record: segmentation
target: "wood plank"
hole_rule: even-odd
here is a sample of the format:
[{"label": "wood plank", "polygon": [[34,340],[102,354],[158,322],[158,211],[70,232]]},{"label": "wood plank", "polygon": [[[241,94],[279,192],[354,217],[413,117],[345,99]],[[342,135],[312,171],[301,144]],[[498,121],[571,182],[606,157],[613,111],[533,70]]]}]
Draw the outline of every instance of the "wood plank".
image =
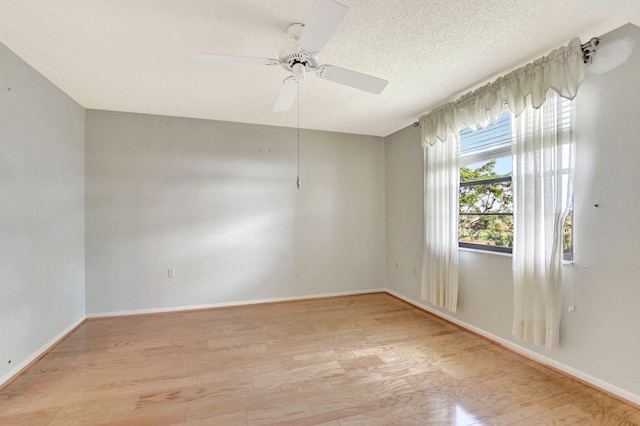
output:
[{"label": "wood plank", "polygon": [[0,424],[206,425],[210,424],[241,425],[278,424],[284,425],[413,424],[426,425],[475,424],[500,425],[523,424],[559,424],[640,425],[639,410],[452,325],[384,293],[152,315],[89,320],[0,392]]}]

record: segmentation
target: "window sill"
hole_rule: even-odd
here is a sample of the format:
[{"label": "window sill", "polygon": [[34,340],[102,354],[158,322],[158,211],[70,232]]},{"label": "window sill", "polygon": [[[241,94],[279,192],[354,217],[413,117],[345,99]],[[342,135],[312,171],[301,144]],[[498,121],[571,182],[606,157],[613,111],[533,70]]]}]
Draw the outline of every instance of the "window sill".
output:
[{"label": "window sill", "polygon": [[510,253],[501,252],[488,250],[472,249],[474,248],[459,247],[458,250],[461,251],[478,253],[491,255],[495,255],[507,257],[512,257],[512,254]]},{"label": "window sill", "polygon": [[[512,253],[507,253],[487,250],[483,250],[461,247],[458,248],[459,252],[460,251],[477,253],[490,255],[494,255],[506,257],[512,257]],[[564,260],[563,258],[562,264],[565,265],[572,265],[576,262],[573,260]]]}]

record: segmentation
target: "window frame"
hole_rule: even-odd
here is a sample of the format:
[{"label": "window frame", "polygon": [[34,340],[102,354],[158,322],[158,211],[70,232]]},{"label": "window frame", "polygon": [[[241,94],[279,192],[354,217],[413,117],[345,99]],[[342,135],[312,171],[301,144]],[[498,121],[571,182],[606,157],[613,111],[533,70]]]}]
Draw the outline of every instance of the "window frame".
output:
[{"label": "window frame", "polygon": [[[494,252],[512,254],[513,247],[503,246],[495,246],[484,244],[471,243],[458,241],[458,247],[462,248]],[[460,182],[459,187],[461,188],[471,186],[486,184],[506,182],[512,182],[512,175],[504,176],[504,177],[480,180],[474,181]],[[462,213],[459,208],[458,211],[459,216],[513,216],[513,212],[509,213],[494,212],[484,213]],[[499,158],[505,158],[509,156],[503,156]]]},{"label": "window frame", "polygon": [[[506,158],[510,157],[513,163],[513,156],[511,148],[511,136],[507,145],[505,142],[499,143],[495,146],[480,146],[479,149],[464,153],[460,152],[461,139],[464,131],[474,131],[467,128],[457,135],[459,154],[458,166],[459,170],[463,167],[473,164]],[[458,241],[458,248],[476,250],[491,253],[497,253],[511,255],[513,252],[513,247],[501,246],[463,242]],[[575,212],[575,199],[572,193],[570,212],[565,219],[565,222],[571,218],[570,238],[571,238],[571,250],[567,253],[563,251],[563,261],[570,263],[574,262],[575,253],[574,234]],[[473,181],[459,182],[459,188],[476,185],[496,183],[500,182],[513,181],[513,175],[495,178]],[[513,216],[513,212],[509,213],[470,213],[466,214],[461,212],[458,207],[458,223],[460,223],[460,215],[473,216]],[[484,128],[476,128],[476,131],[482,131],[497,123],[504,118],[504,116],[509,115],[509,127],[511,128],[513,117],[512,112],[504,112],[495,123],[490,123]],[[562,169],[561,174],[566,174],[570,171],[566,169]],[[570,107],[574,108],[569,102]]]}]

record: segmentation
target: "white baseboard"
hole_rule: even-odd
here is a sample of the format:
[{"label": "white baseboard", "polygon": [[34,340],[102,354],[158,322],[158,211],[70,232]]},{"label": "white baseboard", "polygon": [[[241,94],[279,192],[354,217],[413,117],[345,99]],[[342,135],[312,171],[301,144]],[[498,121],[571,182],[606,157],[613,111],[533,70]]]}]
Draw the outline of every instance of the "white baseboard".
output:
[{"label": "white baseboard", "polygon": [[136,310],[108,312],[88,314],[86,316],[87,319],[107,318],[113,317],[137,315],[177,312],[217,308],[240,306],[258,304],[280,302],[292,301],[310,299],[356,295],[383,292],[387,289],[382,288],[378,289],[371,289],[354,291],[330,293],[287,297],[249,300],[211,304],[195,305],[161,308],[144,309]]},{"label": "white baseboard", "polygon": [[5,383],[7,383],[23,372],[28,366],[50,350],[62,340],[66,336],[85,321],[84,317],[73,323],[55,336],[30,356],[18,364],[13,367],[10,371],[0,378],[0,388],[2,388]]},{"label": "white baseboard", "polygon": [[590,385],[595,388],[615,396],[636,406],[640,406],[640,396],[625,390],[605,381],[564,364],[498,336],[434,309],[427,305],[420,303],[401,294],[389,289],[385,289],[385,292],[406,302],[418,308],[426,311],[444,319],[461,327],[484,337],[508,349],[513,352],[552,368],[560,371],[565,374]]}]

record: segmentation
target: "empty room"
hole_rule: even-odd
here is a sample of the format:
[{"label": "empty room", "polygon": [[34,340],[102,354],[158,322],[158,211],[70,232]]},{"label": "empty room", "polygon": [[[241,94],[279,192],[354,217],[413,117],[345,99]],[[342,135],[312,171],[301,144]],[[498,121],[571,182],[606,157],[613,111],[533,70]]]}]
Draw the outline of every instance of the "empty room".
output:
[{"label": "empty room", "polygon": [[144,0],[138,1],[0,0],[0,425],[640,425],[640,221],[635,216],[640,210],[640,5],[626,0],[443,1],[439,0]]}]

